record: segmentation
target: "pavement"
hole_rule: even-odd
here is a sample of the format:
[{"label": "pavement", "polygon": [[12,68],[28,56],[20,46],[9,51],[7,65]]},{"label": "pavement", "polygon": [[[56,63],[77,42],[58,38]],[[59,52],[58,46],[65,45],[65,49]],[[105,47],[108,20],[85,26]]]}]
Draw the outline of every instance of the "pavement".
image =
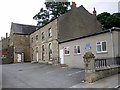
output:
[{"label": "pavement", "polygon": [[93,83],[89,83],[85,82],[80,83],[69,88],[119,88],[120,90],[120,74],[115,74],[117,75],[112,75],[112,76],[101,79]]}]

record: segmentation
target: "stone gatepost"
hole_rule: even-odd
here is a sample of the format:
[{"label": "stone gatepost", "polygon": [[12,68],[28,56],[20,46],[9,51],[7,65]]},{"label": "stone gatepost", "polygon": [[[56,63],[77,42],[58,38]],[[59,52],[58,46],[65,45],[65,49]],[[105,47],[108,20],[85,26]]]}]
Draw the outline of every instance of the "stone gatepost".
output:
[{"label": "stone gatepost", "polygon": [[95,68],[95,57],[93,53],[91,52],[86,52],[84,56],[83,55],[85,66],[85,81],[91,83],[95,81],[96,81]]}]

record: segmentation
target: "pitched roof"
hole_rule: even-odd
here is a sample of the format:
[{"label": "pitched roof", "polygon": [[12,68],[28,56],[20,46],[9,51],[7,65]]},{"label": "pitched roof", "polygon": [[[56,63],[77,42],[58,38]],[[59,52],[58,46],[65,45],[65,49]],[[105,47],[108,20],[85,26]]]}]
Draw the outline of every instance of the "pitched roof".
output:
[{"label": "pitched roof", "polygon": [[101,25],[97,20],[96,16],[92,14],[91,14],[82,6],[80,6],[80,7],[72,9],[71,10],[60,17],[58,19],[58,25],[59,35],[58,39],[59,37],[58,41],[61,42],[72,39],[88,35],[93,33],[98,32],[102,30],[102,26]]},{"label": "pitched roof", "polygon": [[28,35],[32,33],[36,30],[36,26],[30,25],[20,24],[16,23],[12,23],[11,26],[12,33],[17,34],[23,34]]},{"label": "pitched roof", "polygon": [[85,36],[81,36],[77,38],[72,39],[60,42],[59,43],[59,44],[72,41],[85,38],[97,35],[109,32],[115,31],[120,32],[120,28],[116,27],[113,27],[113,28],[102,31],[90,34]]}]

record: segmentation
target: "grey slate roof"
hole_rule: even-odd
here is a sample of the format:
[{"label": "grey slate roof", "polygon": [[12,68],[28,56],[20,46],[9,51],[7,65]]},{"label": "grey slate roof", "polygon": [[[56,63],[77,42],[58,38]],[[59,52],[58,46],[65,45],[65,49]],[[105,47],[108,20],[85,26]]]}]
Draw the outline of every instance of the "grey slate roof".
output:
[{"label": "grey slate roof", "polygon": [[60,17],[58,19],[58,31],[59,29],[58,37],[58,41],[61,42],[62,42],[73,39],[84,36],[94,33],[102,31],[102,26],[97,20],[96,16],[92,14],[90,14],[83,6],[79,6],[81,7],[71,9],[71,10]]},{"label": "grey slate roof", "polygon": [[11,26],[12,33],[17,34],[21,34],[28,35],[34,32],[35,30],[36,32],[36,26],[30,25],[20,24],[16,23],[12,23]]},{"label": "grey slate roof", "polygon": [[85,38],[97,35],[109,32],[114,31],[120,32],[120,28],[117,27],[113,27],[113,28],[105,30],[98,32],[90,34],[85,36],[81,36],[77,38],[72,39],[61,42],[59,42],[59,44],[72,41]]}]

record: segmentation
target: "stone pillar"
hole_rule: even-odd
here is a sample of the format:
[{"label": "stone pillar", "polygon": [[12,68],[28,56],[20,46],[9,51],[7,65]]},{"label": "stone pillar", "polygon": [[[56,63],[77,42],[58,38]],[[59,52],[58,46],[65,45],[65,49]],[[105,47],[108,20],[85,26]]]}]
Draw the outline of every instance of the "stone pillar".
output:
[{"label": "stone pillar", "polygon": [[96,80],[95,71],[95,57],[93,53],[91,52],[86,52],[84,56],[83,55],[85,66],[85,81],[91,83],[95,81]]}]

